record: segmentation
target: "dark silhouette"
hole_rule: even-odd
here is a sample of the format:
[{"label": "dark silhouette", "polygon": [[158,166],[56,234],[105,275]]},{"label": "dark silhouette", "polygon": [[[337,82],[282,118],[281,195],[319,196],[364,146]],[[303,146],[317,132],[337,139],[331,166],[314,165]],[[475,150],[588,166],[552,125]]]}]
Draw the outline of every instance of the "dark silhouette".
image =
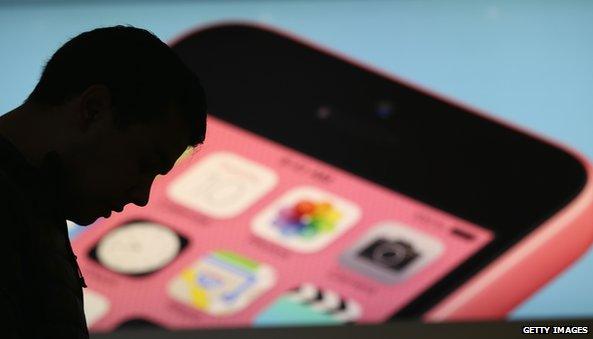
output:
[{"label": "dark silhouette", "polygon": [[87,226],[101,216],[108,217],[112,211],[121,211],[126,204],[146,205],[153,180],[157,175],[167,173],[187,147],[203,143],[206,126],[206,105],[204,92],[197,78],[169,47],[148,31],[131,27],[119,26],[92,30],[81,34],[66,43],[49,60],[36,87],[24,103],[0,118],[0,260],[2,273],[0,283],[0,338],[88,338],[88,333],[83,310],[82,289],[84,282],[68,239],[66,219]]}]

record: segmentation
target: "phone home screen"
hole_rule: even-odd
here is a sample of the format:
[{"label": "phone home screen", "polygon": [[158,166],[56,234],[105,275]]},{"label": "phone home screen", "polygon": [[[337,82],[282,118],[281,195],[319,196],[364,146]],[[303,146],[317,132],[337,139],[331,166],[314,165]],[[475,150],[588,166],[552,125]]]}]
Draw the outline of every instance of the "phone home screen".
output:
[{"label": "phone home screen", "polygon": [[491,241],[495,235],[489,230],[460,219],[315,159],[263,138],[210,116],[206,143],[179,162],[168,175],[156,179],[149,204],[142,209],[133,205],[105,220],[100,220],[82,232],[72,231],[73,247],[78,255],[88,286],[85,290],[85,310],[91,331],[111,331],[129,324],[144,324],[171,329],[215,327],[304,325],[383,322]]}]

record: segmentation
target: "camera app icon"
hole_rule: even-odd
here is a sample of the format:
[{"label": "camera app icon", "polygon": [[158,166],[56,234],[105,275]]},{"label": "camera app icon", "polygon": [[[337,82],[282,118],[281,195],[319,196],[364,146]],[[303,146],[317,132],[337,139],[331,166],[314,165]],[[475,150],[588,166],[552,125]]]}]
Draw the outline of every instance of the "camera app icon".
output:
[{"label": "camera app icon", "polygon": [[343,252],[339,259],[341,265],[379,282],[386,284],[393,284],[398,283],[417,273],[439,257],[443,251],[444,247],[440,241],[425,233],[395,222],[385,222],[377,225],[364,235],[354,246]]},{"label": "camera app icon", "polygon": [[394,271],[401,271],[419,257],[419,254],[410,243],[398,240],[391,241],[386,239],[378,239],[369,246],[360,252],[360,257],[364,258],[373,263]]}]

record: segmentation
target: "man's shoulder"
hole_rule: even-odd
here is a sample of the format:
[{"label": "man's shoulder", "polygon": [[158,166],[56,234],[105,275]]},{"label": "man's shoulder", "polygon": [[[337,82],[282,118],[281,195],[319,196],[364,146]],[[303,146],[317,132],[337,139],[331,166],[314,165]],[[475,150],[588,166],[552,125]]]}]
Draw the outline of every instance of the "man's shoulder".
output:
[{"label": "man's shoulder", "polygon": [[9,175],[7,172],[0,168],[0,201],[10,201],[14,200],[16,194],[18,196],[19,187]]},{"label": "man's shoulder", "polygon": [[21,290],[23,281],[22,278],[22,250],[21,246],[22,240],[22,221],[19,217],[18,212],[18,203],[15,197],[18,193],[17,189],[6,174],[0,168],[0,229],[1,233],[0,240],[0,263],[5,273],[0,281],[0,288],[2,295],[3,309],[11,305],[18,305],[17,301],[21,296],[14,293]]}]

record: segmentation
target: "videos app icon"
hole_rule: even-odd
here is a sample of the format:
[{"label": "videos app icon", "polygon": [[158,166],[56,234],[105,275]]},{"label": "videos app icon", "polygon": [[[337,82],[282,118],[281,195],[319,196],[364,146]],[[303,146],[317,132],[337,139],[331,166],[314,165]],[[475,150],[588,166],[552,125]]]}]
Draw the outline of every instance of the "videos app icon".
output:
[{"label": "videos app icon", "polygon": [[264,326],[315,325],[332,325],[355,322],[362,316],[362,309],[359,303],[349,298],[346,298],[331,290],[322,289],[311,283],[303,283],[297,287],[282,294],[271,304],[258,314],[254,321],[254,326]]}]

